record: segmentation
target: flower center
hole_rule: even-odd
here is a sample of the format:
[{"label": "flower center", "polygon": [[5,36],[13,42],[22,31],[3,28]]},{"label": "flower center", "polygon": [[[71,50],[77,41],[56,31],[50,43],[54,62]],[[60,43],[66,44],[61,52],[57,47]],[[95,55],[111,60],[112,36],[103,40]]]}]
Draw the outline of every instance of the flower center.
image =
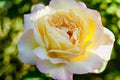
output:
[{"label": "flower center", "polygon": [[[73,10],[69,11],[59,10],[53,14],[47,16],[48,24],[49,22],[50,26],[58,29],[65,33],[64,35],[63,33],[63,36],[67,34],[67,39],[69,39],[69,41],[73,44],[75,48],[73,49],[74,50],[69,52],[71,53],[67,52],[67,53],[63,51],[64,52],[55,51],[51,52],[50,51],[48,55],[53,58],[65,58],[65,59],[67,58],[69,60],[74,60],[72,61],[76,60],[85,59],[86,55],[87,57],[86,50],[86,49],[90,43],[90,42],[88,39],[85,43],[85,36],[84,34],[85,30],[84,26],[84,22],[80,17],[80,16],[75,15],[74,12],[71,11]],[[79,51],[78,49],[79,47]]]},{"label": "flower center", "polygon": [[62,10],[60,10],[56,12],[48,17],[48,21],[51,26],[58,28],[65,31],[67,35],[68,35],[71,42],[75,45],[77,45],[80,40],[80,35],[81,37],[80,33],[81,35],[82,26],[81,25],[81,21],[79,17],[75,15],[72,11],[67,11],[69,12]]}]

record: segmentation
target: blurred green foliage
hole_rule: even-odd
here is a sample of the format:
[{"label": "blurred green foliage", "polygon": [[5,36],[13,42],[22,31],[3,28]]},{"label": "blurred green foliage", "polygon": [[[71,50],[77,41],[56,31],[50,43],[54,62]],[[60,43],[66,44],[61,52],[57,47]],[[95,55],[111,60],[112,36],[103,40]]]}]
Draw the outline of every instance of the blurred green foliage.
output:
[{"label": "blurred green foliage", "polygon": [[[47,5],[49,2],[49,0],[0,0],[0,80],[52,80],[49,75],[41,73],[37,70],[35,66],[32,66],[24,64],[18,59],[18,52],[17,47],[18,41],[20,37],[23,32],[23,15],[27,13],[30,13],[31,8],[34,4],[38,4],[39,3]],[[102,20],[103,25],[112,31],[115,35],[116,41],[113,50],[112,54],[111,59],[108,63],[107,67],[105,71],[99,74],[90,74],[78,75],[74,74],[74,80],[120,80],[120,0],[80,0],[82,1],[87,5],[87,7],[94,9],[100,12]]]}]

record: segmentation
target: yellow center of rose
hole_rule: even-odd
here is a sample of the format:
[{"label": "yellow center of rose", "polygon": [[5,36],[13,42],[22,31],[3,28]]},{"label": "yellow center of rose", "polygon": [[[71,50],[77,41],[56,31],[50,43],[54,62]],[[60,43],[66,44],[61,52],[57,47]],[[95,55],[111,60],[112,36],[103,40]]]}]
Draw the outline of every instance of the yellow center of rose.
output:
[{"label": "yellow center of rose", "polygon": [[[53,58],[66,58],[72,55],[72,54],[76,54],[81,55],[82,53],[82,56],[76,56],[72,58],[69,58],[69,60],[77,60],[84,59],[86,57],[87,53],[85,54],[84,54],[86,49],[90,42],[88,41],[84,42],[85,38],[84,40],[85,36],[83,36],[83,34],[85,31],[85,27],[83,22],[80,17],[75,15],[72,11],[68,11],[60,10],[54,13],[55,14],[50,15],[47,17],[48,21],[48,22],[50,25],[51,26],[57,28],[66,32],[69,37],[69,41],[76,47],[82,50],[78,51],[71,51],[71,54],[68,53],[68,54],[61,51],[62,52],[57,51],[59,52],[53,51],[54,52],[49,52],[49,53],[48,55]],[[63,45],[62,47],[64,47]]]},{"label": "yellow center of rose", "polygon": [[61,11],[58,11],[52,15],[50,17],[49,15],[48,21],[50,25],[58,28],[62,30],[65,30],[68,35],[70,40],[74,45],[78,45],[78,43],[79,43],[81,39],[83,27],[82,29],[82,23],[81,19],[72,12],[70,11],[68,12],[60,10]]}]

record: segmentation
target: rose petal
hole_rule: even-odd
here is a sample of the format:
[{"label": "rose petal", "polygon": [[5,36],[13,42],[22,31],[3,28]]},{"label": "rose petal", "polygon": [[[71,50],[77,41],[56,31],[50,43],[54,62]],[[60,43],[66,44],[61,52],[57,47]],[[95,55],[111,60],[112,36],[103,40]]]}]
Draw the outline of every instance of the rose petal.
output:
[{"label": "rose petal", "polygon": [[64,66],[64,64],[52,64],[50,61],[46,60],[42,60],[38,59],[36,63],[37,68],[42,72],[44,73],[48,73],[52,75],[51,76],[55,79],[60,80],[72,80],[72,73],[71,73],[67,71],[66,70]]},{"label": "rose petal", "polygon": [[48,59],[49,58],[47,54],[48,54],[46,50],[44,49],[46,48],[39,47],[37,48],[34,50],[33,49],[33,54],[40,58],[40,59],[45,60],[43,59]]},{"label": "rose petal", "polygon": [[[46,26],[46,35],[49,41],[49,47],[52,49],[60,49],[65,50],[73,47],[73,44],[68,40],[70,39],[68,39],[64,36],[61,34],[60,33],[56,28],[50,28],[53,26],[50,26],[50,25],[47,21],[45,22]],[[63,46],[64,46],[64,47],[63,48]]]},{"label": "rose petal", "polygon": [[110,58],[111,52],[113,45],[102,45],[98,48],[99,49],[93,50],[90,51],[98,55],[102,58],[106,60],[109,60]]},{"label": "rose petal", "polygon": [[[34,23],[37,27],[36,26],[37,32],[38,32],[40,37],[43,42],[44,42],[45,46],[46,47],[50,49],[60,49],[60,46],[58,42],[54,36],[54,34],[52,34],[51,29],[49,26],[46,28],[47,25],[45,25],[46,23],[45,24],[45,19],[46,18],[42,17],[40,19],[34,22]],[[50,31],[49,32],[49,30],[50,30]]]},{"label": "rose petal", "polygon": [[72,7],[73,6],[77,6],[78,5],[75,0],[51,0],[49,4],[49,6],[55,9],[68,9]]},{"label": "rose petal", "polygon": [[[84,2],[80,2],[77,4],[81,7],[79,8],[83,8],[81,9],[88,13],[92,13],[90,14],[93,15],[97,17],[98,19],[102,18],[100,17],[100,13],[96,10],[95,10],[88,8],[87,7]],[[100,21],[101,23],[101,20]]]},{"label": "rose petal", "polygon": [[35,27],[33,23],[36,19],[38,19],[43,16],[47,14],[51,13],[51,9],[48,7],[44,7],[44,8],[40,6],[35,6],[33,9],[32,13],[28,14],[25,14],[24,17],[24,29],[27,30],[31,28],[34,28]]},{"label": "rose petal", "polygon": [[100,56],[102,58],[106,60],[109,60],[110,58],[111,53],[113,46],[114,40],[115,40],[114,36],[112,32],[105,28],[104,29],[104,34],[102,39],[102,43],[99,48],[98,48],[95,50],[91,50],[91,52],[96,54]]},{"label": "rose petal", "polygon": [[84,2],[79,2],[78,4],[80,7],[87,8],[87,7]]},{"label": "rose petal", "polygon": [[[59,42],[60,45],[62,50],[64,50],[69,49],[74,47],[74,46],[69,40],[69,38],[64,35],[61,34],[63,34],[62,31],[61,31],[56,28],[52,28],[52,30],[50,30],[54,33],[52,34],[55,34],[56,37]],[[65,47],[62,47],[63,46]]]},{"label": "rose petal", "polygon": [[[24,17],[24,23],[25,31],[29,29],[33,29],[34,34],[36,42],[37,41],[41,46],[45,45],[42,43],[44,42],[40,40],[42,40],[37,30],[36,29],[36,28],[32,20],[32,19],[36,13],[34,13],[40,10],[39,8],[41,7],[36,6],[34,10],[32,11],[35,11],[30,14],[25,14]],[[38,38],[38,36],[39,36],[39,37]]]},{"label": "rose petal", "polygon": [[45,47],[47,45],[44,43],[44,39],[43,35],[46,35],[44,33],[45,27],[44,22],[44,18],[41,18],[37,21],[33,21],[33,22],[35,26],[33,29],[34,31],[35,40],[39,43],[41,47]]},{"label": "rose petal", "polygon": [[46,15],[50,14],[54,12],[54,10],[48,6],[45,7],[40,10],[39,10],[35,13],[34,14],[31,18],[34,23],[35,21],[40,19],[42,17]]},{"label": "rose petal", "polygon": [[100,68],[98,67],[102,65],[100,64],[102,64],[104,60],[103,60],[98,56],[92,53],[89,53],[88,57],[84,60],[76,61],[71,62],[67,64],[66,63],[66,68],[69,69],[67,70],[76,74],[82,74],[94,72],[94,70]]},{"label": "rose petal", "polygon": [[101,22],[100,15],[96,13],[98,12],[94,11],[93,11],[86,8],[85,9],[81,7],[74,7],[71,9],[73,12],[73,13],[81,18],[81,23],[82,21],[81,25],[82,23],[83,29],[84,31],[82,36],[83,38],[84,39],[85,39],[83,43],[84,44],[89,41],[93,42],[91,43],[93,44],[90,44],[89,48],[96,48],[100,45],[101,39],[103,32],[103,26]]},{"label": "rose petal", "polygon": [[77,56],[81,54],[79,54],[74,52],[70,52],[65,50],[49,50],[50,53],[56,53],[58,57],[67,58],[72,58]]},{"label": "rose petal", "polygon": [[32,13],[34,13],[44,8],[44,6],[40,5],[34,5],[33,8]]},{"label": "rose petal", "polygon": [[37,42],[38,42],[41,47],[44,47],[45,45],[40,34],[39,34],[38,30],[35,29],[35,26],[33,30],[34,32],[34,37],[36,41]]},{"label": "rose petal", "polygon": [[32,17],[35,13],[43,8],[42,6],[37,5],[35,6],[34,7],[32,13],[28,14],[25,14],[24,17],[24,29],[27,30],[31,28],[34,28],[35,27],[31,19]]},{"label": "rose petal", "polygon": [[103,46],[104,45],[113,45],[113,44],[115,40],[115,38],[112,32],[106,28],[104,26],[104,33],[102,41]]},{"label": "rose petal", "polygon": [[[39,44],[43,47],[48,46],[48,42],[45,36],[45,19],[44,21],[45,17],[44,16],[49,14],[52,13],[52,9],[48,7],[46,7],[38,11],[33,15],[31,19],[32,19],[32,21],[34,24],[34,32],[35,38],[38,43],[41,43]],[[39,36],[39,37],[38,38],[38,36]]]},{"label": "rose petal", "polygon": [[39,45],[35,42],[33,34],[33,30],[32,29],[28,29],[30,30],[25,31],[20,39],[19,43],[18,43],[19,57],[24,63],[29,64],[35,64],[36,57],[32,54],[32,50],[38,46]]},{"label": "rose petal", "polygon": [[104,71],[108,62],[109,61],[104,61],[103,63],[98,69],[94,70],[94,73],[100,73]]},{"label": "rose petal", "polygon": [[65,59],[59,58],[51,58],[48,56],[48,52],[44,49],[46,48],[39,47],[37,48],[33,51],[34,56],[35,55],[42,60],[50,60],[53,64],[62,63],[66,63],[68,61],[63,60]]},{"label": "rose petal", "polygon": [[25,14],[24,17],[24,30],[28,30],[29,29],[34,28],[34,24],[32,23],[31,19],[30,19],[33,14],[32,13],[30,14]]}]

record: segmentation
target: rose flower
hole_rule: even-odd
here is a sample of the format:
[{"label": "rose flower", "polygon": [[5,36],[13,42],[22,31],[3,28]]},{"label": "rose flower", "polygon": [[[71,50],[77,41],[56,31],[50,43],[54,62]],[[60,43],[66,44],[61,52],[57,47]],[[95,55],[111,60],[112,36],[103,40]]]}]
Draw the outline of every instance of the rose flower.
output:
[{"label": "rose flower", "polygon": [[73,73],[74,74],[98,73],[104,70],[107,63],[110,58],[111,53],[114,41],[114,37],[113,33],[104,27],[103,26],[101,20],[100,14],[95,10],[90,9],[86,7],[86,5],[82,2],[77,3],[76,1],[72,0],[51,0],[49,5],[44,7],[42,6],[36,5],[30,14],[25,14],[24,17],[24,31],[22,36],[19,41],[18,46],[19,53],[19,57],[23,62],[27,64],[36,65],[40,72],[46,73],[50,74],[52,78],[59,80],[72,80]]}]

